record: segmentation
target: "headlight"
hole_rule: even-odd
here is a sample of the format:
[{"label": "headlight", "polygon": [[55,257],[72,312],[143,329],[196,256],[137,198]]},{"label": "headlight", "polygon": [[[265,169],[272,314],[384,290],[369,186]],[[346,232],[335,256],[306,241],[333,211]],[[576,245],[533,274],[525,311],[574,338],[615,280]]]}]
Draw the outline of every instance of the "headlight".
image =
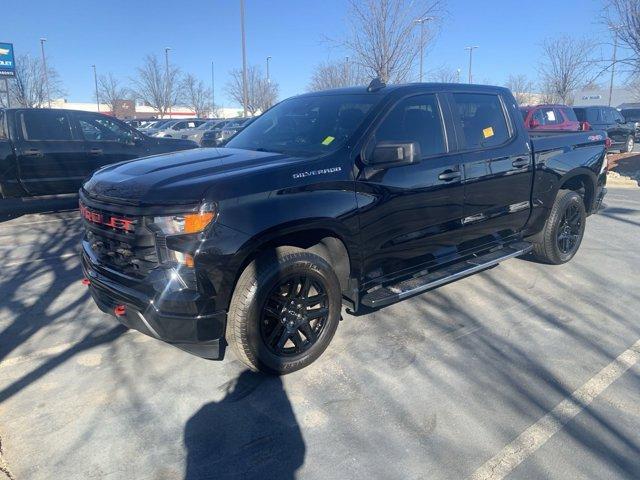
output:
[{"label": "headlight", "polygon": [[162,230],[165,235],[172,235],[194,233],[198,233],[204,230],[215,218],[217,213],[214,204],[208,203],[202,206],[198,212],[185,214],[157,217],[153,217],[153,223]]}]

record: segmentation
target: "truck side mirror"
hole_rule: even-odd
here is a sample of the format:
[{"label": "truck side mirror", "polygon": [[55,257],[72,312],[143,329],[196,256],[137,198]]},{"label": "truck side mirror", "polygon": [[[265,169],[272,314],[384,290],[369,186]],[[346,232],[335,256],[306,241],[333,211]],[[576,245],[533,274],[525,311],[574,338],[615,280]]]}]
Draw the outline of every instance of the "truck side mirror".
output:
[{"label": "truck side mirror", "polygon": [[416,163],[420,162],[421,157],[420,146],[418,142],[410,142],[404,143],[383,141],[377,143],[368,162],[372,166],[382,168],[388,168]]}]

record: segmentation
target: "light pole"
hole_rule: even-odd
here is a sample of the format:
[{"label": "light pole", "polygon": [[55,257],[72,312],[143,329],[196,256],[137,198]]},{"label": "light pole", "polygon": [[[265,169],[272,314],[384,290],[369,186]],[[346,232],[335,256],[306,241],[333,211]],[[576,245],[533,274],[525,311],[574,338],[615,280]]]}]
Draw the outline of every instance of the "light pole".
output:
[{"label": "light pole", "polygon": [[612,26],[608,28],[613,31],[614,39],[614,43],[612,63],[611,70],[611,76],[609,89],[608,106],[611,106],[613,86],[614,80],[616,59],[617,55],[618,37],[618,30],[619,26]]},{"label": "light pole", "polygon": [[266,59],[266,69],[267,79],[268,83],[271,83],[270,72],[270,61],[272,58],[271,56],[267,56]]},{"label": "light pole", "polygon": [[90,66],[93,68],[94,77],[95,91],[97,107],[97,111],[100,112],[100,106],[98,88],[97,73],[96,66],[95,64]]},{"label": "light pole", "polygon": [[48,108],[51,108],[51,104],[50,91],[48,76],[46,61],[44,46],[45,41],[46,43],[46,38],[40,38],[43,67],[43,74],[47,95]]},{"label": "light pole", "polygon": [[458,68],[456,74],[457,72],[457,83],[460,83],[460,80],[461,70],[462,69]]},{"label": "light pole", "polygon": [[349,56],[345,56],[345,85],[346,87],[351,86],[350,71],[350,60]]},{"label": "light pole", "polygon": [[165,47],[165,98],[168,103],[169,117],[171,120],[172,116],[172,99],[170,98],[171,94],[170,90],[169,69],[169,51],[172,49],[169,47]]},{"label": "light pole", "polygon": [[471,84],[472,82],[472,56],[473,50],[479,48],[479,46],[468,46],[464,49],[469,51],[469,57],[468,78],[468,83]]},{"label": "light pole", "polygon": [[420,62],[419,81],[422,82],[423,80],[423,60],[424,38],[424,23],[428,21],[432,20],[436,17],[424,17],[420,19],[416,19],[414,22],[420,25]]},{"label": "light pole", "polygon": [[214,70],[214,63],[212,60],[211,65],[211,80],[212,110],[212,117],[216,118],[215,117],[215,91]]},{"label": "light pole", "polygon": [[240,0],[241,33],[242,45],[242,57],[243,67],[242,71],[243,83],[242,87],[243,89],[243,107],[244,117],[247,117],[248,90],[247,83],[246,49],[245,34],[245,4],[244,0]]}]

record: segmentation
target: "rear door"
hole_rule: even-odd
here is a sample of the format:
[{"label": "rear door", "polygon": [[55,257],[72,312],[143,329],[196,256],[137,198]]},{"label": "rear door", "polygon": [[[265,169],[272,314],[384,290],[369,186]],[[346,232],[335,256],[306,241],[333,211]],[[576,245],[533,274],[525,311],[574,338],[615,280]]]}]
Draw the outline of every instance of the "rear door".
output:
[{"label": "rear door", "polygon": [[143,142],[137,140],[138,134],[124,123],[104,115],[87,112],[75,112],[75,117],[84,140],[84,144],[86,159],[84,175],[88,176],[97,169],[105,165],[144,156],[146,152]]},{"label": "rear door", "polygon": [[401,99],[390,109],[369,137],[365,149],[365,157],[381,142],[418,142],[421,150],[421,162],[413,164],[383,168],[371,166],[366,166],[357,173],[356,187],[360,219],[360,228],[363,250],[365,281],[378,280],[415,269],[457,252],[464,197],[460,167],[461,157],[453,152],[456,148],[449,143],[446,132],[450,127],[450,118],[446,105],[437,94],[420,94]]},{"label": "rear door", "polygon": [[31,195],[45,195],[74,193],[78,191],[85,174],[86,164],[83,140],[77,136],[72,127],[71,114],[63,110],[37,109],[16,111],[16,129],[18,135],[15,144],[19,179],[24,189]]},{"label": "rear door", "polygon": [[464,187],[464,208],[462,249],[469,250],[504,241],[521,230],[527,222],[530,211],[530,198],[533,174],[532,158],[526,132],[516,124],[509,114],[506,102],[511,101],[497,93],[461,93],[452,93],[452,107],[462,152]]}]

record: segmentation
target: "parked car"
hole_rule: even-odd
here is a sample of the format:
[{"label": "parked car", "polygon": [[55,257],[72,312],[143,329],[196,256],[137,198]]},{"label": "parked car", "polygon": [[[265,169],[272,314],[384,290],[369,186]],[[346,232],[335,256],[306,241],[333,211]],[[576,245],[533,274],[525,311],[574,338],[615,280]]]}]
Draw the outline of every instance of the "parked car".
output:
[{"label": "parked car", "polygon": [[202,147],[215,147],[222,146],[225,142],[251,122],[252,118],[240,118],[227,121],[224,125],[220,125],[207,132],[202,135],[201,144]]},{"label": "parked car", "polygon": [[621,110],[621,113],[625,119],[628,124],[633,124],[635,129],[635,134],[634,139],[639,142],[640,138],[640,108],[625,108]]},{"label": "parked car", "polygon": [[226,343],[249,368],[283,375],[310,364],[327,348],[340,321],[342,303],[357,313],[364,308],[379,308],[497,265],[501,261],[530,253],[549,264],[565,264],[578,252],[588,215],[597,211],[606,191],[605,132],[593,131],[546,135],[528,134],[511,93],[505,88],[476,85],[418,84],[387,86],[378,81],[369,86],[310,93],[285,100],[263,114],[219,149],[202,149],[121,163],[100,170],[84,183],[80,196],[85,235],[82,245],[82,264],[87,286],[99,307],[130,327],[206,358],[222,358]]},{"label": "parked car", "polygon": [[563,105],[539,105],[535,106],[531,106],[519,107],[524,121],[525,127],[530,130],[559,131],[580,131],[582,127],[574,112],[570,107]]},{"label": "parked car", "polygon": [[75,198],[83,180],[96,170],[106,165],[143,156],[177,151],[197,147],[196,143],[187,140],[151,138],[113,117],[92,112],[51,109],[26,109],[19,108],[0,110],[0,213],[25,213],[38,210],[44,207],[55,208],[58,201],[66,205]]},{"label": "parked car", "polygon": [[206,120],[196,119],[189,119],[185,120],[177,120],[168,122],[158,128],[153,132],[152,136],[156,137],[177,138],[182,138],[182,135],[196,127],[206,122]]},{"label": "parked car", "polygon": [[222,119],[212,119],[207,121],[199,126],[193,129],[185,134],[183,134],[181,138],[188,139],[196,142],[200,144],[202,140],[202,136],[207,132],[216,129],[221,129],[229,121]]},{"label": "parked car", "polygon": [[162,119],[158,120],[152,121],[145,125],[139,128],[139,130],[150,136],[160,130],[161,127],[166,124],[175,121],[170,119]]},{"label": "parked car", "polygon": [[601,130],[606,132],[611,141],[611,150],[618,150],[624,153],[633,151],[635,140],[635,125],[627,122],[621,113],[613,107],[603,106],[589,106],[587,107],[573,107],[577,117],[581,122],[586,122],[595,130]]}]

